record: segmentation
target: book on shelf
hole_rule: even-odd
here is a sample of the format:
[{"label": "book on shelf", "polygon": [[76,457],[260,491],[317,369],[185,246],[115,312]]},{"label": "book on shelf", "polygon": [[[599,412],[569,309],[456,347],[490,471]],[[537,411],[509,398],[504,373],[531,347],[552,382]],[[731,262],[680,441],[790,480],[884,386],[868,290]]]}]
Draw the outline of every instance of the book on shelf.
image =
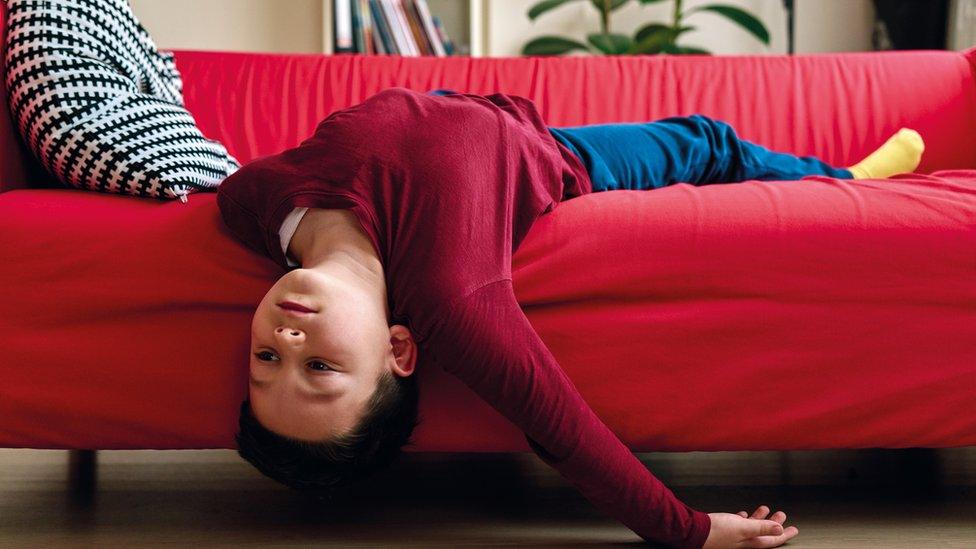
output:
[{"label": "book on shelf", "polygon": [[369,54],[374,53],[372,39],[371,35],[372,31],[370,18],[368,16],[368,8],[366,0],[352,0],[352,20],[354,51]]},{"label": "book on shelf", "polygon": [[450,39],[442,22],[438,16],[434,16],[432,19],[438,35],[445,50],[447,55],[453,55],[456,49],[454,42]]},{"label": "book on shelf", "polygon": [[377,3],[371,0],[367,0],[370,16],[372,19],[375,31],[374,36],[374,43],[375,49],[378,54],[396,53],[392,45],[393,41],[391,31],[384,18]]},{"label": "book on shelf", "polygon": [[333,17],[333,31],[334,41],[333,48],[335,53],[348,53],[354,51],[351,6],[351,0],[333,0],[333,6],[334,10]]},{"label": "book on shelf", "polygon": [[419,55],[412,38],[409,34],[406,24],[401,17],[401,12],[399,8],[399,2],[396,0],[381,0],[384,8],[383,12],[393,31],[396,43],[397,51],[400,55],[414,56]]},{"label": "book on shelf", "polygon": [[444,56],[453,54],[456,48],[445,31],[442,21],[431,14],[427,0],[333,0],[333,49],[335,53],[392,54],[407,56]]},{"label": "book on shelf", "polygon": [[443,56],[447,54],[442,40],[430,14],[426,0],[420,2],[411,2],[416,10],[418,17],[422,23],[423,31],[429,41],[430,46],[433,50],[435,55],[439,56]]}]

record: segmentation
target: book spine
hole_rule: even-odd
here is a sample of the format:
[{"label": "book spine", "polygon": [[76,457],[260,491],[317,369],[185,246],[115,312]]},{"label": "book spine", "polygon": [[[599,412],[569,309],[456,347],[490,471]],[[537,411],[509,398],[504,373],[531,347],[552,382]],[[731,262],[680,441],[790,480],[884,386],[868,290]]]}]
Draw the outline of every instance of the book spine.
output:
[{"label": "book spine", "polygon": [[355,53],[365,53],[365,46],[363,36],[362,18],[359,9],[359,4],[358,0],[350,0],[352,28],[353,40],[353,48]]},{"label": "book spine", "polygon": [[389,28],[392,39],[393,38],[398,54],[407,56],[411,54],[409,47],[404,38],[401,32],[401,28],[391,0],[379,0],[381,6]]},{"label": "book spine", "polygon": [[401,0],[404,11],[406,14],[412,35],[419,48],[421,55],[428,56],[434,55],[433,48],[426,36],[415,2],[412,0]]},{"label": "book spine", "polygon": [[440,56],[446,56],[446,51],[431,16],[427,0],[414,0],[415,5],[422,21],[425,33],[429,39],[435,55]]},{"label": "book spine", "polygon": [[351,0],[334,0],[333,5],[333,21],[334,53],[352,53],[354,48],[353,37],[351,5]]},{"label": "book spine", "polygon": [[364,53],[368,55],[376,54],[374,46],[372,20],[367,0],[357,0],[359,3],[360,13],[363,26]]},{"label": "book spine", "polygon": [[447,55],[453,55],[455,50],[455,46],[453,42],[447,34],[442,22],[438,16],[433,16],[433,22],[444,45],[445,49]]},{"label": "book spine", "polygon": [[390,0],[399,23],[402,35],[407,45],[408,50],[412,56],[420,56],[420,49],[413,37],[401,0]]},{"label": "book spine", "polygon": [[385,54],[398,54],[395,43],[391,34],[388,21],[385,16],[379,0],[368,0],[376,31],[378,51]]}]

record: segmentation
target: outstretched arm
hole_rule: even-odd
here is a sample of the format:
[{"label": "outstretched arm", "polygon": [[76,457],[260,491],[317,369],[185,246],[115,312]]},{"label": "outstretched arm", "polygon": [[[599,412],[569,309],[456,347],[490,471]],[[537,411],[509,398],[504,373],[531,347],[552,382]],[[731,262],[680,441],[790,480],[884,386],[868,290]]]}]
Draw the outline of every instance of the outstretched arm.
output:
[{"label": "outstretched arm", "polygon": [[455,375],[524,432],[532,450],[576,487],[597,507],[617,519],[646,540],[681,548],[701,548],[709,534],[710,516],[684,504],[642,464],[589,407],[530,324],[516,301],[510,280],[502,280],[482,287],[453,305],[430,335],[431,348],[435,350],[434,359],[444,370]]}]

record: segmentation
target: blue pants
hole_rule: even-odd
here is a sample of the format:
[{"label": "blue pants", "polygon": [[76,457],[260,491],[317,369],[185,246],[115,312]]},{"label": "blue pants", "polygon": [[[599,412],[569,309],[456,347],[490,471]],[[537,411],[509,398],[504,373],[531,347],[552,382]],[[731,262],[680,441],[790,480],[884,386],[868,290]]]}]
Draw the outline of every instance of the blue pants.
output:
[{"label": "blue pants", "polygon": [[[749,180],[796,180],[808,175],[822,175],[851,180],[853,175],[846,169],[832,167],[812,156],[802,157],[776,152],[738,138],[730,125],[699,115],[687,117],[673,117],[645,123],[601,124],[548,129],[553,136],[579,157],[590,175],[594,192],[625,189],[634,190],[653,189],[680,182],[702,185],[712,183],[728,183]],[[438,95],[456,93],[449,90],[435,90],[428,93]]]}]

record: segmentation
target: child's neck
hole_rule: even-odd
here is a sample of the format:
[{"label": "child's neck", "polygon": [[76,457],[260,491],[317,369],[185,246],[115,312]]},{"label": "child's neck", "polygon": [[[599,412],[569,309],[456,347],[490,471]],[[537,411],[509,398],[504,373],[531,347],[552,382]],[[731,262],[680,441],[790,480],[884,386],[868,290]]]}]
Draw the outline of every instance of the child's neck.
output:
[{"label": "child's neck", "polygon": [[293,257],[301,263],[303,267],[308,268],[336,253],[341,252],[351,255],[371,269],[382,271],[381,263],[367,234],[362,230],[356,217],[351,211],[342,209],[324,209],[310,208],[302,218],[290,242],[289,251]]},{"label": "child's neck", "polygon": [[338,209],[319,209],[311,208],[304,215],[290,242],[289,251],[304,269],[313,269],[349,280],[370,290],[386,304],[386,288],[382,263],[369,237],[363,230],[354,214],[350,210]]}]

